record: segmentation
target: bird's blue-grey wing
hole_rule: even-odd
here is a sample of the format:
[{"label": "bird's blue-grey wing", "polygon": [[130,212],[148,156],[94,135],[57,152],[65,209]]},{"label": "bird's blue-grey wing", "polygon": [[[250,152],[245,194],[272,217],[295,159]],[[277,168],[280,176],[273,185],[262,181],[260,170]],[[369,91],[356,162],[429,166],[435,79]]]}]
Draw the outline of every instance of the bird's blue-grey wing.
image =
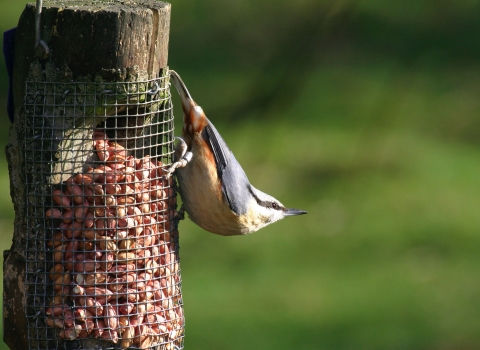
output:
[{"label": "bird's blue-grey wing", "polygon": [[235,214],[240,215],[246,214],[247,210],[247,200],[249,181],[244,171],[230,150],[221,136],[210,121],[204,129],[204,135],[208,141],[214,156],[216,163],[218,176],[221,180],[223,193],[225,196],[230,208]]}]

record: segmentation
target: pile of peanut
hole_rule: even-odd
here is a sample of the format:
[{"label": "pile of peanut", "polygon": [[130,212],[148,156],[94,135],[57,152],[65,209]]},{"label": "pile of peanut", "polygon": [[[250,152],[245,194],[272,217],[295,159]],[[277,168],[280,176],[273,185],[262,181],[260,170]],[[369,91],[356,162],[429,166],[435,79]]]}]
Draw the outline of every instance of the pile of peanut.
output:
[{"label": "pile of peanut", "polygon": [[66,181],[63,188],[52,191],[53,207],[46,212],[47,219],[54,224],[55,232],[49,244],[53,249],[54,266],[50,270],[55,296],[46,311],[46,322],[48,326],[58,328],[60,338],[70,340],[93,337],[119,344],[124,349],[133,346],[143,349],[162,344],[168,349],[173,349],[181,343],[184,322],[180,286],[180,277],[176,243],[170,233],[174,212],[175,199],[172,179],[164,176],[161,163],[147,156],[139,159],[127,154],[123,146],[109,140],[103,132],[95,131],[93,137],[94,147],[100,161],[95,168],[90,167],[85,173],[73,176]]}]

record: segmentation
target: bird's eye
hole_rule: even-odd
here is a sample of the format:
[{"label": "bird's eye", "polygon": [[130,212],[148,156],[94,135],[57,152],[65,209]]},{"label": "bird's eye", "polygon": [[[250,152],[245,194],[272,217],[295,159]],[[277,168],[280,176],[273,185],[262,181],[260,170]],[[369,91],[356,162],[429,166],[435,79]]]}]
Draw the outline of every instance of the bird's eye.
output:
[{"label": "bird's eye", "polygon": [[278,206],[276,202],[272,202],[271,205],[272,208],[274,209],[278,209]]}]

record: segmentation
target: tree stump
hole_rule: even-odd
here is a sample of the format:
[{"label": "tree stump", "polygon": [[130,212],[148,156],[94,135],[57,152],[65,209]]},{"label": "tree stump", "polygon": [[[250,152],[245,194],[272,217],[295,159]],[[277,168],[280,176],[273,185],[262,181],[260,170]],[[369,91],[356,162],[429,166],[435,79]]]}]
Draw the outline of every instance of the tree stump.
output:
[{"label": "tree stump", "polygon": [[[80,1],[65,2],[58,0],[44,5],[41,18],[41,38],[50,48],[50,56],[42,61],[35,56],[35,4],[27,4],[20,18],[15,38],[15,59],[13,81],[14,123],[10,129],[9,143],[6,148],[10,179],[10,190],[15,212],[14,235],[11,249],[4,252],[4,340],[12,350],[29,349],[28,318],[36,316],[26,312],[26,254],[27,226],[26,208],[29,204],[26,192],[25,163],[25,150],[37,146],[26,142],[26,124],[34,122],[26,111],[27,80],[42,83],[64,83],[67,90],[69,82],[104,83],[107,88],[109,83],[124,82],[140,82],[137,88],[147,92],[149,87],[142,87],[141,82],[159,77],[167,66],[170,17],[170,4],[152,0],[124,1],[120,2]],[[60,140],[54,147],[62,148],[61,142],[69,142],[67,135],[74,133],[79,116],[76,108],[63,125],[52,125],[48,119],[48,113],[44,113],[46,119],[45,123]],[[94,339],[80,340],[70,346],[84,349],[103,348],[103,341]],[[94,112],[88,120],[89,109],[82,109],[80,116],[93,126],[103,121]],[[46,169],[55,168],[60,163],[68,163],[66,159],[59,159],[43,165]],[[53,184],[65,179],[49,179]]]}]

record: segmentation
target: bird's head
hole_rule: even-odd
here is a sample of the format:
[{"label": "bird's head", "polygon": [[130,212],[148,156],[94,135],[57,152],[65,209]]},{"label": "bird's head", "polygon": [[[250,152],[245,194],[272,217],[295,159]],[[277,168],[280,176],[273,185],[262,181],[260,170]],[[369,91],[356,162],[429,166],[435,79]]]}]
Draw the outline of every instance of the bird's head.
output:
[{"label": "bird's head", "polygon": [[261,191],[250,185],[250,193],[253,199],[250,203],[249,213],[247,215],[252,217],[255,224],[254,226],[258,225],[253,232],[270,224],[289,216],[296,216],[308,213],[305,211],[291,208],[287,208],[279,201],[273,197]]}]

